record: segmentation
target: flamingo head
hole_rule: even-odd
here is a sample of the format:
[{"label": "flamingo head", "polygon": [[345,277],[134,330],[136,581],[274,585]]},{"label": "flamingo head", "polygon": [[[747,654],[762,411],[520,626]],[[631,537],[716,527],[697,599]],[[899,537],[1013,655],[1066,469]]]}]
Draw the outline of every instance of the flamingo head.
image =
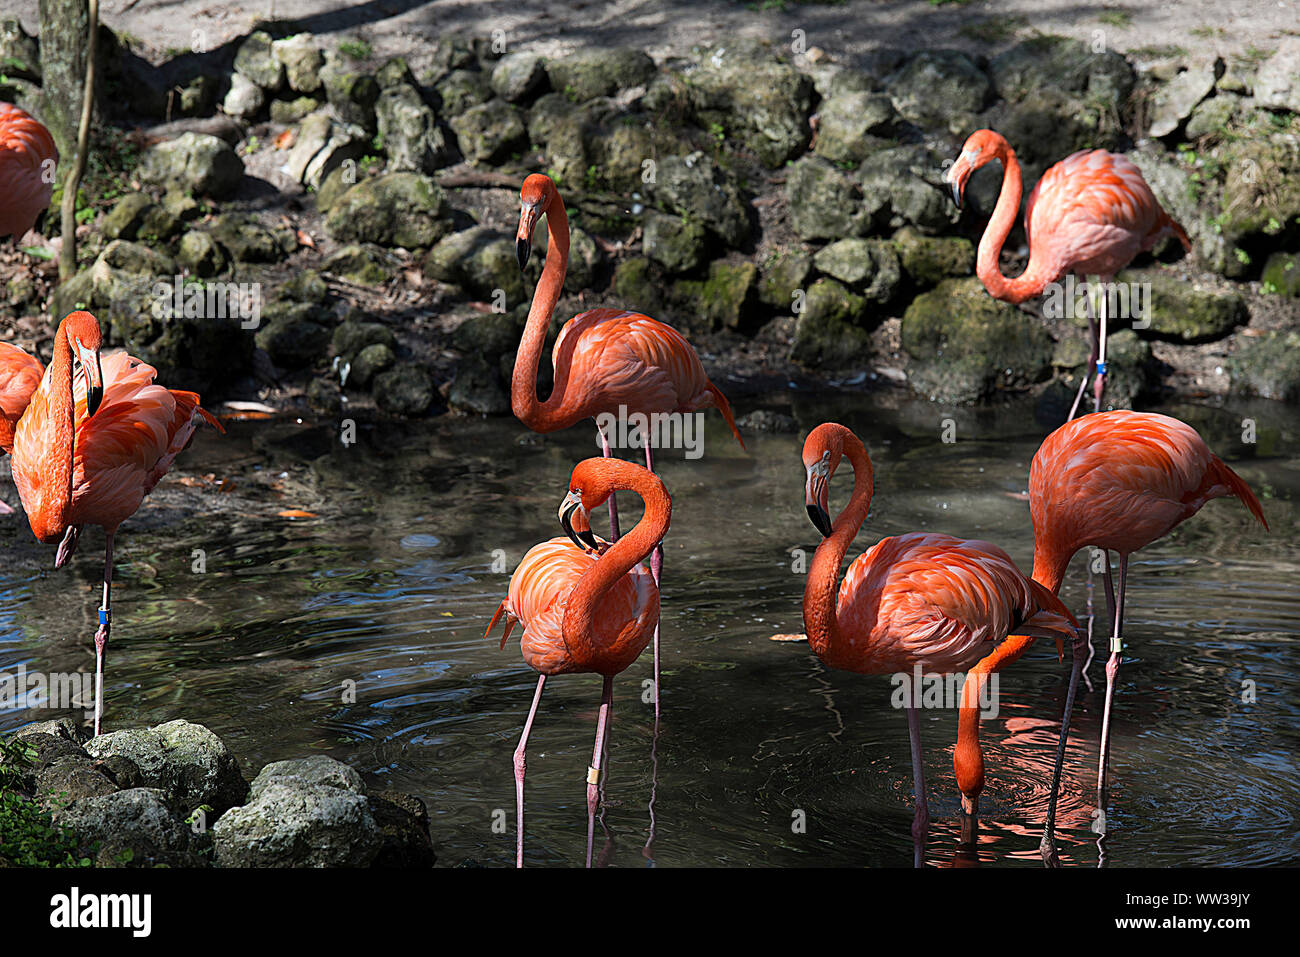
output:
[{"label": "flamingo head", "polygon": [[959,210],[962,206],[964,191],[968,180],[975,171],[994,159],[1002,159],[1008,147],[1006,141],[1000,134],[988,129],[981,129],[971,134],[965,142],[959,155],[949,168],[944,179],[949,183],[952,197]]},{"label": "flamingo head", "polygon": [[534,229],[542,214],[546,212],[557,191],[554,183],[546,174],[536,173],[528,176],[521,187],[521,212],[516,241],[516,250],[517,258],[521,271],[525,268],[531,253]]},{"label": "flamingo head", "polygon": [[83,377],[87,400],[87,414],[93,417],[103,398],[104,389],[100,355],[102,344],[102,331],[96,318],[88,312],[76,311],[69,314],[59,326],[70,346],[75,364],[74,369]]},{"label": "flamingo head", "polygon": [[806,507],[813,524],[824,537],[832,535],[832,522],[828,511],[830,481],[843,455],[845,435],[850,434],[846,427],[833,423],[824,423],[812,431],[805,441],[802,457],[806,472]]}]

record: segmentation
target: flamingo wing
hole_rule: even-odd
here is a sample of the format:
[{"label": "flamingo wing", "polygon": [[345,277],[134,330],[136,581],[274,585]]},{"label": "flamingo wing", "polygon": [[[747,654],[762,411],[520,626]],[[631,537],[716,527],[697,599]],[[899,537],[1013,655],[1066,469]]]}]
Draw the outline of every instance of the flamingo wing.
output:
[{"label": "flamingo wing", "polygon": [[1140,252],[1151,248],[1164,235],[1177,235],[1186,247],[1188,242],[1185,234],[1162,208],[1136,165],[1124,156],[1098,149],[1075,152],[1047,170],[1032,191],[1026,207],[1025,228],[1032,253],[1036,234],[1060,262],[1076,272],[1111,276]]},{"label": "flamingo wing", "polygon": [[[575,587],[596,562],[596,558],[563,536],[535,545],[525,556],[512,576],[504,608],[508,620],[520,620],[524,625],[521,647],[526,663],[540,673],[550,675],[589,670],[571,656],[563,637],[563,620]],[[630,643],[635,649],[634,660],[650,639],[658,610],[658,594],[650,573],[639,563],[611,587],[601,599],[595,618],[598,644],[607,647],[624,644],[627,637],[644,635],[644,640],[637,638]],[[616,670],[625,668],[630,660]]]},{"label": "flamingo wing", "polygon": [[12,344],[0,342],[0,450],[12,453],[15,430],[18,420],[26,409],[43,375],[44,367],[39,360]]},{"label": "flamingo wing", "polygon": [[19,237],[31,229],[41,211],[48,207],[52,194],[54,179],[53,163],[59,158],[52,136],[45,127],[28,113],[9,103],[0,103],[0,236],[12,235]]},{"label": "flamingo wing", "polygon": [[991,543],[931,533],[914,533],[884,539],[852,563],[840,589],[836,618],[847,662],[828,662],[834,666],[867,673],[906,673],[919,663],[924,673],[944,674],[965,670],[989,653],[993,645],[1012,633],[1072,638],[1075,632],[1062,605],[1023,575],[1005,551]]},{"label": "flamingo wing", "polygon": [[1238,496],[1256,517],[1264,521],[1258,502],[1246,484],[1211,452],[1195,429],[1176,419],[1158,414],[1118,410],[1078,418],[1050,434],[1034,457],[1030,472],[1030,503],[1036,535],[1056,536],[1079,547],[1092,545],[1128,554],[1153,542],[1200,509],[1211,497]]},{"label": "flamingo wing", "polygon": [[188,444],[200,422],[206,421],[221,428],[201,406],[196,393],[167,389],[153,383],[157,370],[125,353],[116,353],[102,360],[104,395],[96,415],[87,416],[85,385],[81,377],[74,378],[76,436],[74,444],[74,470],[70,524],[96,524],[112,530],[133,513]]}]

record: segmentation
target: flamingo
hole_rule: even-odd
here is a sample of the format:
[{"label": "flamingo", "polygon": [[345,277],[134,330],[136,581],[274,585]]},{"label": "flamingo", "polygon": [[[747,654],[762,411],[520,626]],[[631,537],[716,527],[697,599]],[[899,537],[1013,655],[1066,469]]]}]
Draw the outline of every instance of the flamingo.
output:
[{"label": "flamingo", "polygon": [[[671,519],[671,499],[661,480],[651,471],[616,458],[591,458],[579,463],[572,472],[568,492],[558,511],[567,538],[557,537],[537,545],[526,554],[512,576],[507,597],[501,602],[485,633],[485,638],[504,615],[503,648],[516,623],[524,623],[521,646],[526,663],[539,673],[535,694],[514,757],[517,806],[517,867],[523,867],[524,784],[527,742],[548,676],[571,673],[599,673],[604,681],[593,755],[587,778],[588,824],[586,866],[591,866],[598,787],[613,699],[613,678],[632,664],[648,645],[659,621],[659,586],[639,563],[650,555],[665,535]],[[589,514],[618,490],[631,490],[640,495],[645,505],[642,520],[613,545],[597,539],[591,531]]]},{"label": "flamingo", "polygon": [[[201,420],[223,431],[219,423],[200,406],[197,393],[171,390],[153,384],[156,369],[122,352],[101,360],[102,334],[96,318],[86,311],[71,312],[57,327],[52,359],[17,423],[12,451],[12,473],[34,534],[43,544],[59,543],[54,567],[64,565],[75,550],[84,524],[102,526],[106,540],[102,603],[96,635],[96,693],[94,731],[98,736],[102,718],[103,653],[111,630],[110,592],[115,531],[130,517],[188,444]],[[74,363],[80,370],[74,381]]]},{"label": "flamingo", "polygon": [[[16,346],[0,341],[0,453],[12,453],[16,426],[41,379],[44,369],[40,361]],[[7,503],[0,501],[0,515],[12,514],[13,510]]]},{"label": "flamingo", "polygon": [[[865,674],[911,674],[918,665],[924,674],[942,675],[971,669],[963,688],[959,741],[953,756],[964,810],[973,820],[984,781],[983,760],[978,743],[976,698],[988,674],[1021,656],[1034,638],[1073,639],[1077,633],[1073,617],[1053,593],[1021,573],[1006,552],[992,543],[933,533],[912,533],[886,538],[859,556],[850,566],[837,592],[836,584],[843,557],[868,514],[873,494],[873,467],[863,443],[850,429],[828,422],[811,431],[802,450],[807,475],[806,504],[810,519],[823,536],[807,576],[803,602],[804,627],[812,650],[830,667]],[[929,824],[916,703],[907,705],[916,805],[913,824],[914,864],[922,867],[924,843]],[[854,488],[849,502],[832,524],[828,511],[829,485],[842,457],[847,457],[854,471]]]},{"label": "flamingo", "polygon": [[[1165,535],[1216,497],[1236,496],[1264,527],[1268,527],[1258,500],[1246,482],[1212,452],[1193,427],[1169,416],[1120,410],[1086,416],[1067,423],[1050,434],[1032,459],[1029,483],[1030,506],[1035,536],[1034,579],[1056,594],[1073,554],[1088,545],[1106,552],[1104,579],[1112,628],[1097,783],[1098,805],[1104,818],[1113,692],[1120,667],[1128,556]],[[1050,866],[1058,864],[1053,840],[1057,795],[1075,693],[1084,662],[1082,637],[1073,644],[1073,663],[1062,720],[1047,822],[1041,844],[1043,861]],[[1109,551],[1119,553],[1118,592],[1112,580]]]},{"label": "flamingo", "polygon": [[[744,445],[725,395],[709,380],[693,347],[673,327],[640,313],[604,308],[589,310],[568,321],[561,330],[553,349],[554,388],[546,401],[537,400],[537,374],[546,334],[563,286],[569,255],[569,228],[565,205],[552,179],[537,172],[526,178],[521,189],[521,213],[516,240],[516,252],[521,271],[530,259],[534,229],[542,215],[547,216],[548,246],[544,268],[534,294],[512,374],[512,411],[532,431],[547,433],[566,428],[585,418],[603,414],[620,415],[693,412],[711,407],[718,408],[743,450]],[[655,717],[660,713],[660,647],[657,629],[653,638]],[[619,536],[615,496],[609,496],[611,541]],[[656,585],[661,581],[663,555],[660,546],[650,560]],[[654,471],[650,434],[644,435],[646,466]],[[611,455],[606,434],[598,428],[605,456]]]},{"label": "flamingo", "polygon": [[39,215],[50,203],[54,181],[54,167],[58,160],[58,152],[51,134],[39,121],[23,110],[9,103],[0,103],[0,236],[21,237],[31,229]]},{"label": "flamingo", "polygon": [[[1000,273],[998,259],[1018,211],[1022,189],[1021,170],[1015,154],[1005,138],[990,129],[982,129],[971,134],[946,176],[955,202],[960,209],[966,183],[973,172],[993,160],[1001,161],[1004,173],[997,204],[978,246],[976,274],[993,298],[1018,304],[1040,294],[1044,288],[1071,271],[1083,278],[1093,274],[1106,284],[1140,252],[1150,250],[1163,236],[1176,236],[1189,253],[1192,245],[1184,229],[1165,212],[1135,165],[1126,157],[1100,149],[1077,151],[1046,170],[1029,196],[1025,216],[1025,227],[1030,259],[1022,275],[1010,279]],[[1100,410],[1106,372],[1106,294],[1101,295],[1100,330],[1097,317],[1090,315],[1091,341],[1089,372],[1095,366],[1094,411]],[[1085,371],[1069,415],[1074,419],[1089,376]]]}]

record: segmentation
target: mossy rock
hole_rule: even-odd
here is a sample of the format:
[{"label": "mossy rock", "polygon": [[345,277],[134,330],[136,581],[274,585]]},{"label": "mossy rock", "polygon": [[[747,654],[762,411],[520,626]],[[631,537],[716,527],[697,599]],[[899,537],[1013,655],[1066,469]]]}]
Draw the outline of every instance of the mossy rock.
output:
[{"label": "mossy rock", "polygon": [[1243,339],[1228,363],[1232,391],[1288,402],[1300,401],[1300,329],[1267,330],[1258,336]]},{"label": "mossy rock", "polygon": [[324,270],[352,281],[367,285],[377,285],[387,281],[392,275],[393,268],[389,259],[380,248],[370,244],[351,244],[341,248],[327,258],[323,264]]},{"label": "mossy rock", "polygon": [[552,89],[575,102],[584,102],[600,97],[611,96],[623,89],[649,83],[656,73],[654,61],[640,48],[623,47],[583,49],[568,56],[548,61],[544,67]]},{"label": "mossy rock", "polygon": [[895,234],[892,241],[899,255],[903,271],[915,286],[922,289],[932,287],[946,278],[968,276],[972,273],[975,261],[975,250],[971,242],[965,238],[925,236],[913,228],[907,227]]},{"label": "mossy rock", "polygon": [[479,226],[447,236],[431,249],[424,266],[425,273],[436,280],[466,287],[471,293],[481,299],[508,307],[516,305],[524,299],[525,290],[516,255],[514,238],[508,234],[486,227]]},{"label": "mossy rock", "polygon": [[293,230],[283,226],[267,227],[251,216],[241,213],[226,213],[215,218],[210,227],[211,234],[236,262],[264,263],[281,261],[297,249],[297,239]]},{"label": "mossy rock", "polygon": [[299,122],[306,117],[320,109],[322,104],[319,99],[309,96],[301,96],[291,100],[273,100],[270,105],[270,119],[275,123],[286,125],[291,125]]},{"label": "mossy rock", "polygon": [[345,242],[362,242],[411,248],[429,246],[438,241],[449,229],[443,190],[429,177],[414,172],[395,172],[364,180],[351,188],[332,205],[326,224],[332,235]]},{"label": "mossy rock", "polygon": [[367,388],[376,375],[392,367],[396,361],[396,355],[392,347],[384,343],[374,343],[362,349],[350,363],[348,382],[362,388]]},{"label": "mossy rock", "polygon": [[523,121],[523,113],[518,107],[500,100],[489,100],[450,118],[449,124],[455,133],[461,151],[470,163],[497,163],[508,158],[512,152],[523,149],[527,144],[527,131]]},{"label": "mossy rock", "polygon": [[872,152],[890,144],[897,132],[900,119],[889,97],[880,93],[856,91],[843,93],[824,99],[818,111],[818,124],[814,152],[834,162],[858,164]]},{"label": "mossy rock", "polygon": [[701,67],[690,77],[696,98],[696,117],[703,127],[719,129],[724,135],[736,138],[768,168],[777,168],[803,153],[812,137],[809,121],[813,91],[811,78],[777,56],[773,50],[762,43],[737,38],[723,46],[703,51]]},{"label": "mossy rock", "polygon": [[443,116],[453,116],[461,114],[473,107],[488,102],[492,97],[492,92],[487,74],[475,70],[457,69],[444,76],[436,85],[436,92]]},{"label": "mossy rock", "polygon": [[478,354],[470,354],[463,359],[452,382],[447,398],[450,407],[459,411],[482,415],[505,415],[511,411],[511,398],[501,378],[497,364]]},{"label": "mossy rock", "polygon": [[936,288],[917,297],[906,310],[901,325],[901,343],[909,358],[907,369],[909,384],[915,392],[946,403],[963,403],[988,398],[1001,391],[1022,391],[1049,376],[1054,345],[1046,329],[1009,304],[992,299],[977,279],[947,279]]},{"label": "mossy rock", "polygon": [[861,324],[867,314],[867,301],[833,279],[821,278],[809,288],[798,318],[790,357],[793,362],[808,368],[829,370],[848,368],[866,360],[870,354],[870,336]]},{"label": "mossy rock", "polygon": [[[1294,136],[1270,135],[1260,130],[1253,130],[1251,135],[1242,137],[1224,146],[1217,157],[1225,171],[1222,196],[1215,221],[1228,244],[1253,248],[1261,246],[1274,250],[1286,240],[1300,237],[1300,145]],[[1247,275],[1252,264],[1249,256],[1239,255],[1229,264],[1226,274],[1232,278]]]},{"label": "mossy rock", "polygon": [[514,353],[518,348],[526,320],[526,310],[521,308],[505,313],[493,313],[469,318],[456,327],[450,337],[450,346],[465,355],[479,355],[495,363],[504,355]]},{"label": "mossy rock", "polygon": [[1210,289],[1169,276],[1157,270],[1126,270],[1117,277],[1118,283],[1150,283],[1150,300],[1146,320],[1136,319],[1133,326],[1142,338],[1189,344],[1208,342],[1224,338],[1249,319],[1249,312],[1243,297],[1234,290]]},{"label": "mossy rock", "polygon": [[988,67],[996,93],[1005,99],[1019,101],[1037,98],[1046,90],[1056,90],[1111,106],[1118,112],[1137,83],[1135,72],[1123,55],[1113,50],[1098,53],[1082,41],[1054,35],[1039,35],[1020,42],[992,60]]},{"label": "mossy rock", "polygon": [[700,280],[679,280],[674,286],[674,296],[683,303],[682,308],[690,328],[705,331],[715,331],[723,328],[739,330],[747,326],[752,317],[756,300],[757,267],[751,262],[729,263],[715,260],[710,266],[707,278]]},{"label": "mossy rock", "polygon": [[819,271],[844,283],[871,301],[879,303],[887,302],[895,296],[901,283],[901,269],[899,257],[893,246],[885,241],[851,237],[828,244],[813,257],[813,263]]},{"label": "mossy rock", "polygon": [[955,50],[927,50],[917,54],[889,81],[888,92],[898,113],[910,122],[927,127],[938,126],[946,129],[953,115],[964,116],[980,112],[988,101],[991,85],[988,77],[967,54]]},{"label": "mossy rock", "polygon": [[807,156],[798,160],[787,169],[785,189],[792,228],[801,239],[815,240],[867,235],[872,225],[872,212],[864,206],[861,185],[855,178],[820,156]]},{"label": "mossy rock", "polygon": [[812,256],[801,248],[787,248],[774,252],[762,266],[758,290],[760,301],[776,310],[784,312],[790,310],[794,304],[796,293],[806,289],[807,281],[812,269]]},{"label": "mossy rock", "polygon": [[708,233],[702,224],[686,217],[661,213],[652,209],[646,209],[644,217],[642,248],[647,256],[660,264],[670,273],[684,273],[692,271],[702,264],[705,257]]},{"label": "mossy rock", "polygon": [[730,248],[738,248],[748,241],[750,233],[750,212],[739,186],[711,159],[698,152],[685,156],[664,157],[657,165],[655,180],[648,188],[657,205],[662,209],[692,218],[707,227]]},{"label": "mossy rock", "polygon": [[172,258],[143,244],[117,239],[108,244],[98,257],[97,265],[104,264],[115,270],[155,277],[169,277],[176,273],[175,263]]},{"label": "mossy rock", "polygon": [[264,311],[263,322],[255,337],[256,346],[265,350],[273,363],[280,368],[297,369],[313,365],[324,358],[326,349],[330,342],[330,330],[311,318],[316,312],[309,303],[270,304]]},{"label": "mossy rock", "polygon": [[372,133],[377,129],[375,107],[380,91],[379,84],[373,76],[355,70],[346,62],[331,51],[326,55],[326,65],[320,74],[328,101],[344,122],[356,125]]},{"label": "mossy rock", "polygon": [[152,198],[146,194],[138,192],[125,194],[104,217],[100,225],[101,233],[111,239],[133,240],[138,235],[148,213],[154,206]]},{"label": "mossy rock", "polygon": [[371,345],[382,344],[395,351],[397,347],[397,340],[391,329],[381,323],[360,321],[355,319],[348,319],[338,325],[334,330],[332,337],[332,346],[335,354],[345,359],[350,360]]},{"label": "mossy rock", "polygon": [[[595,287],[598,275],[605,262],[604,255],[592,236],[586,231],[573,225],[570,230],[570,245],[568,266],[563,287],[565,292],[575,294]],[[539,281],[549,244],[549,234],[540,228],[534,235],[534,250],[526,271],[529,283],[534,285]],[[517,273],[517,262],[514,258],[514,238],[510,236],[511,260]]]},{"label": "mossy rock", "polygon": [[1264,293],[1300,298],[1300,254],[1294,253],[1276,252],[1271,255],[1267,261],[1261,277],[1261,285]]},{"label": "mossy rock", "polygon": [[201,277],[212,277],[223,271],[227,264],[227,258],[221,247],[207,231],[193,230],[182,235],[178,247],[177,259],[180,265],[193,275]]},{"label": "mossy rock", "polygon": [[284,78],[284,64],[276,57],[272,38],[267,32],[259,30],[249,35],[239,47],[234,60],[234,70],[264,90],[275,93],[282,85]]},{"label": "mossy rock", "polygon": [[630,257],[619,263],[615,270],[612,282],[612,290],[618,301],[627,309],[654,315],[661,310],[663,303],[664,278],[661,271],[654,262],[645,257]]},{"label": "mossy rock", "polygon": [[244,175],[244,164],[231,146],[216,136],[187,132],[176,138],[153,145],[143,156],[139,168],[139,174],[142,180],[196,195],[207,195],[217,199],[230,198],[238,188]]},{"label": "mossy rock", "polygon": [[405,416],[421,416],[427,414],[434,401],[436,393],[431,377],[423,367],[410,363],[405,363],[377,375],[371,389],[378,407],[389,414]]}]

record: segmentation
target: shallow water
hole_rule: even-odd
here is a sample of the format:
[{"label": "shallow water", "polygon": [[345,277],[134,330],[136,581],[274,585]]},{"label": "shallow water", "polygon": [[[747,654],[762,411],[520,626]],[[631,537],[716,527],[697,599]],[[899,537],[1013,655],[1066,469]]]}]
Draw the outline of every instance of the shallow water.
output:
[{"label": "shallow water", "polygon": [[[536,682],[513,641],[503,651],[482,633],[525,549],[560,532],[554,516],[573,463],[597,451],[592,426],[536,437],[510,418],[364,428],[355,447],[337,444],[331,424],[232,422],[227,437],[202,436],[180,462],[188,475],[245,473],[245,498],[169,484],[120,533],[105,708],[109,730],[185,718],[211,726],[239,756],[250,778],[265,762],[321,751],[352,764],[372,786],[409,790],[428,802],[440,864],[514,862],[514,795],[511,758]],[[1033,539],[1024,492],[1031,455],[1052,427],[1024,403],[981,413],[869,394],[817,399],[780,395],[737,405],[783,409],[799,419],[799,435],[748,435],[744,454],[711,412],[703,459],[661,452],[657,463],[675,500],[664,568],[664,715],[655,741],[653,709],[641,696],[653,668],[649,651],[617,681],[605,813],[596,851],[611,865],[910,865],[912,784],[905,714],[890,707],[890,681],[827,670],[803,643],[770,642],[772,632],[799,632],[803,576],[792,570],[792,549],[813,550],[819,540],[803,509],[802,436],[819,421],[841,420],[865,439],[876,468],[876,500],[849,558],[887,534],[928,529],[996,541],[1029,571]],[[1300,478],[1295,410],[1262,402],[1161,408],[1190,422],[1259,492],[1273,531],[1267,535],[1235,500],[1219,500],[1131,561],[1124,661],[1117,693],[1106,862],[1119,866],[1300,864],[1299,686],[1294,503]],[[1036,865],[1067,669],[1042,642],[1001,675],[998,716],[981,723],[987,771],[978,854],[958,853],[954,710],[923,711],[922,736],[933,823],[926,856],[931,865]],[[52,571],[53,550],[36,547],[21,515],[0,518],[0,544],[12,558],[0,570],[0,671],[91,669],[101,535],[89,529],[72,569]],[[528,755],[526,849],[528,864],[580,865],[585,843],[585,778],[600,690],[598,677],[578,674],[549,680]],[[1092,866],[1099,860],[1091,813],[1105,676],[1099,659],[1074,714],[1058,843],[1064,863]],[[1078,614],[1089,600],[1086,558],[1078,555],[1061,594]],[[0,710],[0,732],[64,712]],[[846,500],[852,481],[846,466],[831,489],[833,510]],[[619,500],[625,532],[640,513],[626,492]],[[246,478],[254,461],[278,472],[273,483]],[[1242,418],[1256,419],[1259,444],[1241,444]],[[958,441],[943,443],[944,418],[952,417]],[[206,553],[206,572],[192,571],[194,548]],[[1242,703],[1243,681],[1253,681],[1258,701]],[[356,682],[355,702],[344,702],[343,683]]]}]

